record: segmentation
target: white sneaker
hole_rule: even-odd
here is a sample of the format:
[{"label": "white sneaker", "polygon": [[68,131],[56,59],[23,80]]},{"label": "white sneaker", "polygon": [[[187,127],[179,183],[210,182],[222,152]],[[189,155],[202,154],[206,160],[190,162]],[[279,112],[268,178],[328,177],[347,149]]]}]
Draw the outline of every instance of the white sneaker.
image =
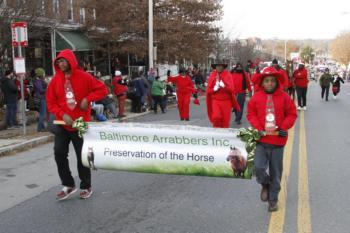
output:
[{"label": "white sneaker", "polygon": [[304,105],[303,110],[306,111],[307,109],[306,105],[305,107]]},{"label": "white sneaker", "polygon": [[299,110],[300,112],[301,108],[300,105],[299,107],[298,105],[297,110]]}]

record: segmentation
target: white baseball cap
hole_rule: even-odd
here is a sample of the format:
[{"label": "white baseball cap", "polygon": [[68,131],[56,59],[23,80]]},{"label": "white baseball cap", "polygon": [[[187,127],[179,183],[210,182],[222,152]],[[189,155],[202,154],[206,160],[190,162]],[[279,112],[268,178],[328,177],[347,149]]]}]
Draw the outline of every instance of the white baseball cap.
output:
[{"label": "white baseball cap", "polygon": [[118,70],[116,71],[115,72],[115,76],[121,76],[123,74]]}]

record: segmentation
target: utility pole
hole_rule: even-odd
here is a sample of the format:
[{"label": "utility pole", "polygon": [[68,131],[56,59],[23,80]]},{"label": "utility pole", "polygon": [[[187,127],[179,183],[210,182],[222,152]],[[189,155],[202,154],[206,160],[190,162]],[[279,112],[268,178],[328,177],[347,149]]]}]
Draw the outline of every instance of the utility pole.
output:
[{"label": "utility pole", "polygon": [[149,0],[149,33],[149,69],[152,69],[153,67],[153,63],[154,59],[153,56],[154,56],[153,51],[153,0]]}]

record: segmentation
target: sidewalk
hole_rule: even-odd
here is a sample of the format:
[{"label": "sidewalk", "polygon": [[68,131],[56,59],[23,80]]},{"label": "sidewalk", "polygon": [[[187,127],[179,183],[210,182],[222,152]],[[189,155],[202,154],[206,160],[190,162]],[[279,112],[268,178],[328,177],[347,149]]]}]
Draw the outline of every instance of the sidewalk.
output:
[{"label": "sidewalk", "polygon": [[[26,127],[26,131],[27,129],[27,133],[24,137],[23,132],[23,128],[7,130],[0,130],[0,157],[13,154],[22,151],[41,145],[45,143],[52,142],[55,136],[49,132],[36,132],[37,125],[36,123],[32,123]],[[122,119],[122,121],[142,116],[150,113],[150,111],[140,113],[127,113],[127,116]],[[118,122],[119,120],[112,119],[108,121],[114,122]]]}]

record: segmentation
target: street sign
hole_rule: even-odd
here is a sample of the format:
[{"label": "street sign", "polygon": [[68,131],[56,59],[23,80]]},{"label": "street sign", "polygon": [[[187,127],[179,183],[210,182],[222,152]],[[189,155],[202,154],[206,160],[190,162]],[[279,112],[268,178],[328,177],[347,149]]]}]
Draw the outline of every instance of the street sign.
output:
[{"label": "street sign", "polygon": [[25,58],[15,58],[14,61],[14,66],[15,72],[17,75],[20,74],[24,74],[26,73],[25,66]]},{"label": "street sign", "polygon": [[27,47],[28,45],[28,40],[27,27],[27,23],[25,22],[15,22],[14,24],[13,22],[11,26],[12,30],[12,43],[13,47],[17,47],[21,46],[22,47]]}]

